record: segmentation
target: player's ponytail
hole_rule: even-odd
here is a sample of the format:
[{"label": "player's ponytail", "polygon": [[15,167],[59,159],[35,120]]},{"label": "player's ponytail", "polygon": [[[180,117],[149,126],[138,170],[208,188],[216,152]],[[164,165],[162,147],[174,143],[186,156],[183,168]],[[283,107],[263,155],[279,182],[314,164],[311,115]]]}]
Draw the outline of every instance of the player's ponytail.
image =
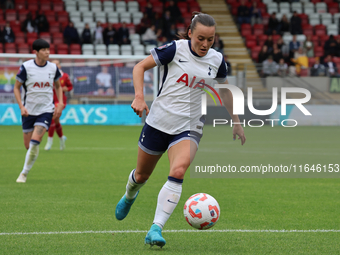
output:
[{"label": "player's ponytail", "polygon": [[186,32],[178,33],[178,38],[181,39],[185,39],[190,40],[188,34],[190,28],[192,33],[195,29],[197,25],[197,23],[201,23],[203,25],[209,27],[217,25],[213,17],[207,14],[206,14],[199,12],[193,12],[192,15],[191,20],[191,24],[187,27]]}]

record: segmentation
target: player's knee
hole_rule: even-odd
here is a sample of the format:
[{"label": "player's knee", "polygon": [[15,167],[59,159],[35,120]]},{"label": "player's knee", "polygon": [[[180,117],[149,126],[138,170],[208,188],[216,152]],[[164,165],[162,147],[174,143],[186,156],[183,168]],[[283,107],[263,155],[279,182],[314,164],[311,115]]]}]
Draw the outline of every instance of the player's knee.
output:
[{"label": "player's knee", "polygon": [[185,165],[181,165],[174,167],[170,172],[170,176],[171,176],[178,179],[183,179],[186,171],[188,167]]},{"label": "player's knee", "polygon": [[135,173],[135,176],[134,176],[137,183],[142,183],[146,182],[149,178],[150,176],[149,174],[141,173]]}]

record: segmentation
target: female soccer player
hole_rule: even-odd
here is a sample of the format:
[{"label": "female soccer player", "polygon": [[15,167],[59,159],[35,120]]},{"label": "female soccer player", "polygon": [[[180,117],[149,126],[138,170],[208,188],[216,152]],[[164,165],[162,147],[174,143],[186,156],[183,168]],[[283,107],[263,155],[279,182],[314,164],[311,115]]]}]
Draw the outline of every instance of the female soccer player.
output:
[{"label": "female soccer player", "polygon": [[[129,176],[126,188],[126,192],[116,207],[115,215],[118,220],[124,219],[127,215],[138,194],[141,187],[145,184],[163,153],[167,150],[170,166],[170,171],[167,181],[159,192],[157,206],[153,223],[145,239],[145,244],[164,246],[166,242],[161,233],[162,229],[172,213],[180,199],[184,175],[195,155],[202,133],[204,122],[201,112],[201,96],[203,91],[195,87],[210,80],[211,84],[218,82],[222,83],[226,82],[227,72],[223,56],[211,48],[214,42],[215,30],[215,21],[210,15],[199,13],[194,13],[192,21],[185,34],[182,35],[183,40],[174,41],[168,44],[151,50],[151,55],[136,65],[133,71],[133,77],[135,92],[135,98],[131,106],[138,116],[142,116],[144,109],[148,116],[140,136],[136,169],[132,170]],[[144,72],[156,66],[160,66],[161,76],[161,87],[158,94],[152,105],[150,112],[143,96],[143,82]],[[226,89],[220,89],[220,94],[225,106],[230,114],[233,122],[239,122],[238,116],[233,114],[233,100],[231,92]],[[243,146],[246,139],[241,125],[233,125],[233,139],[238,135]]]},{"label": "female soccer player", "polygon": [[[50,44],[42,39],[36,39],[32,45],[33,51],[36,55],[35,59],[29,60],[23,63],[16,77],[16,80],[14,88],[14,95],[21,111],[22,119],[22,125],[24,136],[24,144],[27,150],[24,166],[22,171],[16,181],[19,183],[25,183],[29,172],[38,156],[39,150],[39,145],[43,136],[48,129],[52,121],[52,117],[59,118],[61,114],[64,105],[63,103],[62,90],[60,87],[59,78],[61,77],[61,73],[56,65],[48,61]],[[53,81],[59,101],[59,103],[56,109],[53,103]],[[23,98],[21,102],[20,87],[23,86],[24,93]]]},{"label": "female soccer player", "polygon": [[[50,127],[48,131],[48,137],[47,142],[44,149],[46,150],[50,150],[52,146],[53,142],[53,138],[54,132],[55,130],[60,140],[60,150],[64,150],[65,146],[66,136],[63,135],[62,127],[60,122],[59,117],[57,118],[53,118]],[[59,81],[63,92],[63,95],[64,109],[66,106],[67,99],[65,93],[66,91],[70,91],[74,88],[71,82],[67,73],[65,73],[61,70],[61,66],[59,61],[57,60],[53,60],[52,63],[56,64],[62,75]],[[54,88],[53,93],[53,98],[55,106],[57,107],[59,102]]]}]

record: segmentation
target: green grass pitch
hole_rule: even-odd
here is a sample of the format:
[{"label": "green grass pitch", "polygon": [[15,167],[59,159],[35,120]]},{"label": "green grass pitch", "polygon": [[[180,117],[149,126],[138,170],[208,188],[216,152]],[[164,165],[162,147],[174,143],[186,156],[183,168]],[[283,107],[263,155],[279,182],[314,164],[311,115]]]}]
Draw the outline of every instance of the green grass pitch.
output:
[{"label": "green grass pitch", "polygon": [[[21,127],[0,126],[0,254],[340,254],[340,232],[311,232],[311,230],[340,230],[340,179],[336,178],[323,179],[301,178],[245,178],[241,179],[221,178],[208,179],[198,178],[190,178],[189,170],[184,181],[182,197],[172,216],[163,230],[193,230],[185,221],[183,214],[183,206],[187,198],[194,193],[205,192],[215,197],[221,207],[221,218],[211,232],[204,231],[196,232],[163,232],[167,243],[163,248],[144,246],[144,238],[153,220],[158,192],[167,179],[168,171],[168,162],[166,154],[160,161],[154,173],[144,187],[126,219],[122,221],[116,221],[114,214],[115,205],[124,193],[128,174],[135,166],[137,150],[137,143],[141,126],[64,126],[64,133],[68,138],[65,151],[59,151],[59,141],[55,135],[52,151],[44,151],[46,134],[40,148],[40,154],[24,185],[15,182],[22,168],[26,151],[23,144]],[[228,154],[223,156],[234,165],[270,164],[298,164],[302,163],[317,164],[340,163],[339,151],[340,137],[339,127],[306,127],[286,128],[278,127],[246,128],[247,143],[242,147],[238,141],[232,141],[231,129],[226,127],[224,140],[215,148],[228,148]],[[209,143],[214,133],[211,127],[207,126],[201,143],[203,151],[209,152]],[[288,230],[285,232],[260,232],[260,230]],[[288,232],[295,229],[301,232]]]}]

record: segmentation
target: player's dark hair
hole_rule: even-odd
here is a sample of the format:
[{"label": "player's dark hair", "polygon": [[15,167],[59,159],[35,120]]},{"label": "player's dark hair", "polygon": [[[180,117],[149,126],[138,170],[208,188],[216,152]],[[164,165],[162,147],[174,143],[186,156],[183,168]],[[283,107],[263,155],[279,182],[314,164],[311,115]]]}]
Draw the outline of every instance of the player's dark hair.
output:
[{"label": "player's dark hair", "polygon": [[185,39],[190,40],[188,34],[190,28],[192,33],[195,29],[197,25],[197,23],[199,23],[205,26],[209,27],[216,26],[216,23],[213,17],[207,14],[206,14],[199,12],[193,12],[192,15],[191,19],[191,23],[186,30],[186,32],[180,33],[178,35],[179,39]]},{"label": "player's dark hair", "polygon": [[42,39],[38,39],[34,41],[32,45],[32,49],[38,51],[44,48],[50,48],[50,44],[46,41]]}]

